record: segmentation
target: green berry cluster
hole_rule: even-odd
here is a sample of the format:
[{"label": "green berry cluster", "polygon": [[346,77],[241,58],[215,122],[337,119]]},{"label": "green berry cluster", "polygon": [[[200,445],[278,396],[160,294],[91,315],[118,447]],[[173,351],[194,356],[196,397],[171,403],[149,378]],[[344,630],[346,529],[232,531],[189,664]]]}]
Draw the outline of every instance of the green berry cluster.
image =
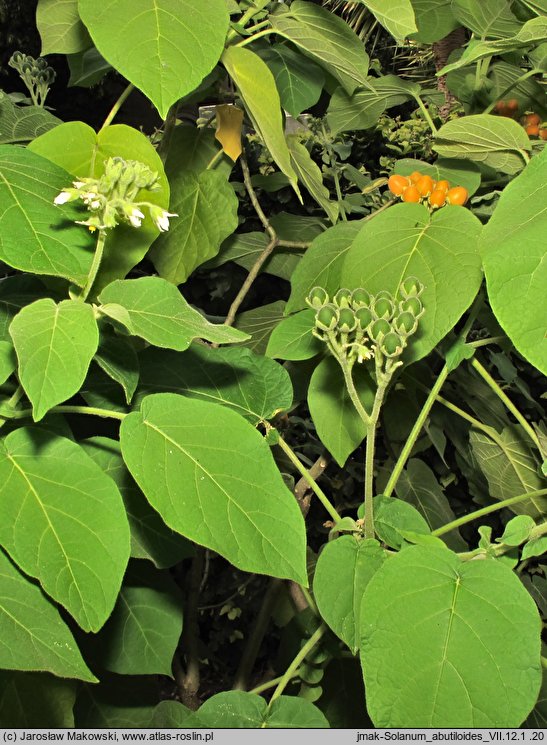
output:
[{"label": "green berry cluster", "polygon": [[8,64],[18,72],[29,91],[33,104],[39,106],[44,106],[45,100],[50,87],[56,78],[56,74],[52,67],[50,67],[46,59],[39,57],[35,59],[31,55],[26,55],[19,51],[15,51],[11,57]]},{"label": "green berry cluster", "polygon": [[425,287],[414,277],[409,277],[401,283],[395,296],[385,289],[373,295],[363,288],[352,290],[342,288],[331,298],[323,287],[314,287],[305,301],[315,310],[315,324],[313,334],[327,344],[329,349],[342,365],[347,365],[351,368],[355,362],[362,362],[375,357],[377,372],[390,373],[402,363],[397,361],[406,347],[410,336],[417,331],[419,320],[425,311],[420,297]]}]

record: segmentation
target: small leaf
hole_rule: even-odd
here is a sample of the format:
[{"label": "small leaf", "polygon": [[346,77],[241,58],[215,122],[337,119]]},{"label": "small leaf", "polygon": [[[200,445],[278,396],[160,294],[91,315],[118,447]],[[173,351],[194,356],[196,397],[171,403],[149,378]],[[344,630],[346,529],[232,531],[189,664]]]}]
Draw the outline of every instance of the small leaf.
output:
[{"label": "small leaf", "polygon": [[12,671],[0,671],[0,719],[2,727],[19,728],[74,728],[73,708],[76,692],[76,686],[72,681],[60,679],[46,673],[35,673]]},{"label": "small leaf", "polygon": [[376,571],[381,567],[387,556],[377,540],[358,540],[352,536],[345,535],[326,544],[319,556],[315,571],[313,585],[314,596],[321,615],[331,628],[348,646],[354,654],[359,650],[361,600],[366,587]]},{"label": "small leaf", "polygon": [[102,80],[106,73],[110,71],[112,67],[102,56],[93,45],[91,48],[76,54],[67,55],[67,60],[70,71],[70,75],[68,87],[73,87],[77,86],[89,88],[95,85]]},{"label": "small leaf", "polygon": [[296,501],[284,484],[267,445],[259,433],[239,415],[225,407],[172,394],[158,394],[146,397],[141,404],[141,411],[130,414],[122,422],[120,438],[124,460],[148,499],[170,527],[196,542],[218,552],[240,569],[306,582],[304,522]]},{"label": "small leaf", "polygon": [[265,352],[272,332],[283,318],[285,305],[284,301],[278,301],[249,311],[238,314],[234,326],[251,338],[241,345],[247,347],[257,354],[264,354]]},{"label": "small leaf", "polygon": [[547,536],[538,536],[540,537],[528,541],[524,546],[522,550],[521,561],[524,561],[530,558],[543,556],[547,551]]},{"label": "small leaf", "polygon": [[80,52],[90,47],[92,43],[88,33],[79,16],[78,9],[78,0],[38,0],[36,12],[36,23],[42,42],[41,56],[52,54],[72,54]]},{"label": "small leaf", "polygon": [[282,320],[272,331],[266,351],[266,356],[287,360],[304,360],[315,356],[324,350],[324,346],[320,340],[313,336],[312,331],[314,327],[315,311],[308,309],[299,312]]},{"label": "small leaf", "polygon": [[2,592],[0,603],[0,666],[5,669],[29,671],[48,671],[60,677],[74,678],[95,683],[96,679],[84,662],[70,631],[56,609],[37,586],[21,574],[0,549],[0,577]]},{"label": "small leaf", "polygon": [[227,326],[211,324],[197,311],[190,307],[176,287],[167,281],[157,277],[144,277],[133,280],[117,280],[106,287],[99,296],[101,313],[122,324],[131,334],[139,336],[156,346],[182,351],[188,348],[193,339],[200,338],[220,344],[238,342],[248,338],[246,334]]},{"label": "small leaf", "polygon": [[193,91],[216,64],[222,52],[229,23],[229,17],[224,0],[210,0],[205,4],[197,4],[191,0],[135,0],[129,4],[124,0],[114,0],[106,7],[91,0],[79,0],[80,15],[98,50],[111,65],[152,100],[164,120],[170,106],[185,95]]},{"label": "small leaf", "polygon": [[66,400],[78,392],[84,381],[92,358],[97,349],[99,336],[92,306],[76,300],[65,300],[58,304],[50,299],[41,299],[23,308],[11,322],[10,331],[18,358],[20,381],[33,406],[34,421],[39,421],[52,407]]},{"label": "small leaf", "polygon": [[417,31],[415,20],[414,11],[411,0],[360,0],[369,9],[384,28],[397,40],[401,40]]},{"label": "small leaf", "polygon": [[364,593],[361,610],[361,658],[367,694],[367,709],[376,727],[460,727],[464,728],[519,727],[535,704],[541,684],[540,641],[540,618],[534,603],[517,576],[505,566],[494,560],[462,562],[457,555],[446,549],[412,546],[405,549],[385,562],[369,583]]},{"label": "small leaf", "polygon": [[299,179],[313,198],[324,210],[333,224],[335,223],[338,217],[339,209],[338,203],[330,200],[330,195],[329,191],[323,182],[323,178],[322,173],[319,167],[311,157],[306,147],[299,141],[297,136],[292,136],[287,138],[289,148],[293,167]]},{"label": "small leaf", "polygon": [[325,78],[322,69],[287,45],[283,44],[276,44],[271,47],[264,58],[273,74],[280,96],[282,107],[292,116],[296,118],[303,112],[316,104],[320,97]]},{"label": "small leaf", "polygon": [[107,375],[120,384],[124,391],[126,402],[130,403],[139,381],[139,367],[137,355],[134,347],[128,338],[113,332],[103,325],[100,334],[100,344],[94,359],[99,366]]},{"label": "small leaf", "polygon": [[520,515],[511,519],[506,525],[503,534],[497,541],[500,543],[511,546],[518,546],[527,541],[530,536],[531,531],[535,528],[535,522],[529,515]]},{"label": "small leaf", "polygon": [[115,485],[76,443],[43,430],[23,427],[10,433],[0,444],[0,543],[25,573],[38,579],[46,592],[65,607],[84,630],[99,630],[112,611],[129,555],[129,529],[121,497]]},{"label": "small leaf", "polygon": [[221,143],[224,153],[235,162],[239,157],[242,151],[242,145],[241,140],[244,112],[240,109],[232,105],[222,104],[216,106],[217,127],[215,137]]},{"label": "small leaf", "polygon": [[399,499],[381,495],[374,498],[374,526],[379,538],[389,546],[396,549],[401,549],[403,542],[399,529],[426,535],[430,533],[429,527],[423,516],[410,504]]}]

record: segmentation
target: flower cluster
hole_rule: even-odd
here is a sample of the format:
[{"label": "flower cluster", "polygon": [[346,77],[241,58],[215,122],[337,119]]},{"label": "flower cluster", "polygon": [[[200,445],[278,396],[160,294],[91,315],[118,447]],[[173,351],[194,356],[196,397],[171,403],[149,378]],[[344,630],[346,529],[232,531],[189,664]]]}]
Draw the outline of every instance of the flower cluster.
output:
[{"label": "flower cluster", "polygon": [[388,187],[392,194],[400,197],[403,202],[412,203],[425,203],[433,210],[448,204],[463,206],[467,202],[469,195],[467,189],[461,186],[451,187],[448,181],[444,180],[434,181],[429,175],[414,171],[409,177],[398,174],[392,174],[388,180]]},{"label": "flower cluster", "polygon": [[56,74],[52,67],[49,66],[47,60],[41,57],[34,58],[19,51],[15,51],[7,63],[18,72],[29,91],[34,105],[44,106],[45,100],[50,87],[56,78]]},{"label": "flower cluster", "polygon": [[331,300],[325,288],[314,287],[305,301],[315,310],[315,326],[312,333],[324,342],[341,365],[352,365],[375,357],[377,371],[382,370],[387,374],[402,363],[396,361],[407,346],[408,338],[417,331],[419,318],[425,313],[420,297],[425,287],[414,277],[409,277],[401,283],[395,297],[388,291],[384,290],[373,295],[362,288],[354,290],[340,289]]},{"label": "flower cluster", "polygon": [[60,205],[80,199],[92,215],[86,220],[77,222],[88,227],[90,231],[110,229],[123,222],[136,228],[140,227],[145,216],[143,208],[148,211],[153,222],[161,232],[169,230],[169,218],[175,216],[157,205],[144,201],[136,201],[139,192],[144,189],[153,192],[161,189],[158,174],[141,162],[130,160],[126,161],[120,157],[111,157],[105,163],[104,173],[99,178],[85,178],[73,182],[73,187],[67,187],[54,200],[55,204]]}]

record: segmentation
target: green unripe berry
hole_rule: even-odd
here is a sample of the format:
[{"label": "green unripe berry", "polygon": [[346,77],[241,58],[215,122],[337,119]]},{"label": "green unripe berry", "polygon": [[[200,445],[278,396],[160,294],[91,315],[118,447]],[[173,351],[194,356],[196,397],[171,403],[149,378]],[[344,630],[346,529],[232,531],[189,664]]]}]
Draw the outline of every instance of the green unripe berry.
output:
[{"label": "green unripe berry", "polygon": [[350,290],[345,288],[341,288],[336,294],[333,299],[333,302],[340,308],[349,308],[351,300],[352,294]]},{"label": "green unripe berry", "polygon": [[424,289],[424,285],[415,277],[412,276],[405,279],[401,284],[399,290],[401,296],[406,299],[412,297],[419,297],[422,293]]},{"label": "green unripe berry", "polygon": [[314,287],[310,292],[306,300],[307,304],[316,309],[320,308],[329,302],[329,296],[327,292],[324,288],[320,287]]},{"label": "green unripe berry", "polygon": [[351,303],[354,309],[367,307],[370,307],[371,302],[372,298],[369,292],[362,288],[358,288],[352,292],[351,299]]},{"label": "green unripe berry", "polygon": [[353,311],[349,308],[341,308],[339,314],[338,329],[343,333],[348,333],[354,330],[357,326],[357,322]]},{"label": "green unripe berry", "polygon": [[373,315],[378,318],[382,318],[390,321],[393,316],[395,310],[393,301],[389,298],[385,297],[376,298],[373,303],[372,308]]},{"label": "green unripe berry", "polygon": [[363,331],[365,331],[373,319],[371,311],[368,307],[362,307],[357,309],[354,313],[356,319],[359,327]]},{"label": "green unripe berry", "polygon": [[409,311],[404,311],[395,318],[393,322],[393,327],[396,332],[402,335],[411,335],[417,330],[418,322],[414,314]]},{"label": "green unripe berry", "polygon": [[338,324],[339,314],[339,310],[332,304],[330,304],[320,308],[316,314],[315,323],[318,328],[323,331],[331,331],[335,329]]},{"label": "green unripe berry", "polygon": [[422,314],[423,308],[421,301],[416,297],[410,297],[400,302],[399,307],[401,312],[411,312],[416,319]]},{"label": "green unripe berry", "polygon": [[369,331],[369,335],[373,341],[378,342],[386,336],[391,330],[391,326],[389,322],[385,319],[376,319],[371,325]]},{"label": "green unripe berry", "polygon": [[401,354],[404,348],[401,338],[397,333],[390,331],[382,340],[380,344],[380,349],[383,355],[389,358],[397,357]]}]

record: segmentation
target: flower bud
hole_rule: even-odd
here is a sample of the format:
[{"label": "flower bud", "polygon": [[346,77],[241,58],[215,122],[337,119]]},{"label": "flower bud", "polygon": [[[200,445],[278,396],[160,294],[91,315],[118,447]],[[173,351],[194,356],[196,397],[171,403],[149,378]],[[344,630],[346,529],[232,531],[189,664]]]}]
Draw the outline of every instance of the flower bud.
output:
[{"label": "flower bud", "polygon": [[393,322],[393,327],[396,332],[401,335],[406,336],[413,334],[417,330],[418,322],[414,314],[409,311],[404,311],[395,318]]},{"label": "flower bud", "polygon": [[393,358],[399,356],[403,351],[404,347],[404,343],[401,338],[397,333],[390,330],[381,341],[379,345],[383,355],[389,358]]},{"label": "flower bud", "polygon": [[383,319],[376,319],[371,325],[369,329],[369,335],[373,341],[379,343],[391,330],[391,325],[387,320]]},{"label": "flower bud", "polygon": [[349,308],[341,308],[339,314],[338,329],[343,333],[348,333],[354,330],[357,326],[357,322],[353,311]]},{"label": "flower bud", "polygon": [[382,318],[390,321],[393,316],[395,308],[392,300],[386,297],[379,297],[377,296],[373,302],[372,307],[372,311],[373,315],[377,318]]},{"label": "flower bud", "polygon": [[362,307],[357,309],[354,313],[358,325],[361,331],[365,331],[372,321],[373,318],[370,309],[366,307]]},{"label": "flower bud", "polygon": [[350,290],[345,288],[341,288],[336,294],[333,299],[333,302],[340,308],[349,308],[352,294]]},{"label": "flower bud", "polygon": [[318,309],[329,302],[329,296],[327,292],[324,288],[316,286],[312,289],[306,299],[306,303],[313,308]]},{"label": "flower bud", "polygon": [[328,304],[321,308],[316,314],[315,323],[318,328],[323,331],[331,331],[335,329],[338,323],[339,311],[333,304]]},{"label": "flower bud", "polygon": [[424,289],[424,285],[415,277],[412,276],[407,278],[400,284],[399,291],[400,295],[405,299],[412,297],[419,297],[422,293]]},{"label": "flower bud", "polygon": [[351,299],[351,304],[354,309],[360,308],[369,307],[371,303],[371,296],[369,292],[362,288],[358,288],[352,292]]},{"label": "flower bud", "polygon": [[422,315],[423,310],[423,306],[421,302],[418,297],[410,297],[400,302],[399,305],[401,312],[409,312],[413,314],[416,319]]}]

